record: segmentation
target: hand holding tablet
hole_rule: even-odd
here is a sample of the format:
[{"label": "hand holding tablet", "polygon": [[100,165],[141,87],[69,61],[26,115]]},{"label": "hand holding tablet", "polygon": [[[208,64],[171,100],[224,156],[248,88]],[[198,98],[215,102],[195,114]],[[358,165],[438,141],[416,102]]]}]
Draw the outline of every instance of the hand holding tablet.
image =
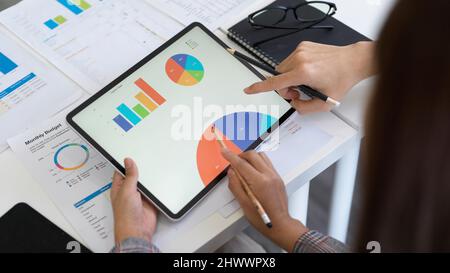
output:
[{"label": "hand holding tablet", "polygon": [[244,94],[243,89],[250,84],[263,78],[251,67],[235,58],[226,51],[227,46],[200,24],[195,23],[184,30],[69,114],[67,118],[69,124],[120,171],[124,174],[123,158],[134,158],[140,172],[139,190],[168,217],[175,220],[179,219],[197,204],[225,175],[229,164],[220,154],[220,146],[211,134],[211,127],[215,127],[217,133],[231,151],[238,154],[255,147],[261,143],[261,137],[281,123],[295,111],[290,105],[275,92],[252,95]]}]

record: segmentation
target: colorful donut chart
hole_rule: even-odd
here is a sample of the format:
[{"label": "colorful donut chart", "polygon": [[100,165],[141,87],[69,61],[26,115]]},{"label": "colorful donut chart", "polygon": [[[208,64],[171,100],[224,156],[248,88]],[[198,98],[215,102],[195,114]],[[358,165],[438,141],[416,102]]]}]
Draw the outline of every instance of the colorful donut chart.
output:
[{"label": "colorful donut chart", "polygon": [[[89,149],[85,146],[86,145],[73,143],[74,144],[67,144],[58,149],[54,156],[54,163],[58,169],[60,169],[66,171],[71,171],[76,170],[81,168],[86,164],[89,159],[89,154],[90,156]],[[85,152],[85,156],[81,163],[74,166],[64,166],[60,163],[60,159],[59,157],[64,150],[65,150],[72,147],[78,147],[84,151]]]}]

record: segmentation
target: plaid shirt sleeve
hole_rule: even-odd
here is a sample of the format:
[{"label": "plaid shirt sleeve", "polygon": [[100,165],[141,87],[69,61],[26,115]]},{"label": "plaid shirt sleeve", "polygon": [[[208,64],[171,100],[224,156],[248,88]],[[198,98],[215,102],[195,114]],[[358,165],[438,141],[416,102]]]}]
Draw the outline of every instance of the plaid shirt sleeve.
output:
[{"label": "plaid shirt sleeve", "polygon": [[136,238],[128,238],[115,246],[111,251],[111,253],[158,253],[160,252],[158,248],[151,243],[144,239]]},{"label": "plaid shirt sleeve", "polygon": [[[344,253],[348,252],[347,246],[340,242],[328,236],[326,236],[316,231],[310,231],[300,237],[298,241],[297,241],[293,250],[294,253]],[[129,238],[116,245],[110,253],[160,253],[159,249],[151,243],[146,240],[138,238]]]},{"label": "plaid shirt sleeve", "polygon": [[302,235],[296,243],[293,252],[296,253],[345,253],[349,252],[346,245],[328,236],[326,236],[316,231],[310,231],[303,235]]}]

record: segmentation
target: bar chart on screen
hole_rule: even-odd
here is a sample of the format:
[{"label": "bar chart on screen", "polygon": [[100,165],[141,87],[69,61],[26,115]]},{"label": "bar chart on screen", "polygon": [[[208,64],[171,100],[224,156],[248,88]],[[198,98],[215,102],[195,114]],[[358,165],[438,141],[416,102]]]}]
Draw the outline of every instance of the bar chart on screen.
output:
[{"label": "bar chart on screen", "polygon": [[95,93],[105,86],[146,56],[181,29],[182,25],[149,6],[145,1],[135,0],[111,0],[107,1],[97,0],[48,0],[46,1],[23,1],[0,14],[0,22],[70,77],[90,93]]},{"label": "bar chart on screen", "polygon": [[124,103],[122,103],[116,108],[119,114],[112,119],[122,130],[126,132],[130,131],[133,127],[137,125],[146,118],[151,115],[151,112],[155,111],[162,105],[167,101],[164,97],[142,78],[141,78],[134,82],[136,87],[140,90],[134,97],[136,104],[130,107]]}]

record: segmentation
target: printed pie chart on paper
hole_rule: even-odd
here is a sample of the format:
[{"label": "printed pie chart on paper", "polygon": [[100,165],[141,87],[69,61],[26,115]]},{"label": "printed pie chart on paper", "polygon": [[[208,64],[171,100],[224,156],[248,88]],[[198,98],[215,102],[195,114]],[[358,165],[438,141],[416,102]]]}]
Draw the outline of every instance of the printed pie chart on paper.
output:
[{"label": "printed pie chart on paper", "polygon": [[203,64],[195,57],[191,55],[187,54],[178,54],[173,56],[167,61],[166,66],[166,72],[169,78],[174,82],[182,86],[193,86],[201,82],[204,77],[205,71]]},{"label": "printed pie chart on paper", "polygon": [[76,143],[72,143],[64,145],[57,150],[54,155],[54,163],[57,168],[64,171],[72,171],[77,170],[81,168],[86,164],[89,159],[90,154],[89,150],[86,145]]}]

